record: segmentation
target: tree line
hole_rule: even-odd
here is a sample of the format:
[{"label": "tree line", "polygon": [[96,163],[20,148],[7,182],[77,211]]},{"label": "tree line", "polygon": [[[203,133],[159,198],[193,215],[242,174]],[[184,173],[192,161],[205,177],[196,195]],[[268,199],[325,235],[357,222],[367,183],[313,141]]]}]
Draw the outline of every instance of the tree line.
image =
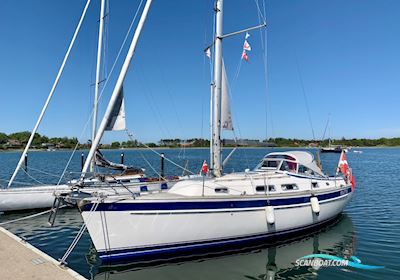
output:
[{"label": "tree line", "polygon": [[[319,141],[293,138],[285,138],[280,137],[261,140],[253,139],[240,139],[236,141],[232,139],[222,139],[223,146],[228,147],[240,146],[245,147],[325,147],[329,144],[328,140]],[[162,139],[156,143],[142,143],[135,140],[131,141],[126,141],[120,142],[116,141],[109,144],[102,144],[100,148],[106,149],[109,148],[113,149],[126,148],[151,147],[166,147],[170,148],[187,147],[209,147],[211,142],[207,139],[198,138],[184,139],[176,138],[174,139]],[[36,133],[33,139],[32,148],[41,149],[73,149],[78,143],[78,148],[90,148],[90,141],[81,144],[76,137],[49,137]],[[381,138],[377,139],[357,138],[348,139],[344,138],[338,139],[332,139],[330,144],[348,147],[357,147],[400,146],[400,137],[392,138]],[[10,134],[0,133],[0,149],[19,149],[24,147],[28,141],[30,134],[29,130]]]},{"label": "tree line", "polygon": [[[71,138],[67,137],[52,137],[52,138],[36,133],[33,139],[32,144],[32,148],[41,149],[53,148],[56,149],[70,149],[75,147],[79,140],[75,137]],[[0,131],[0,149],[16,149],[24,147],[28,141],[31,134],[29,131],[24,131],[22,132],[18,132],[9,134],[1,133]]]}]

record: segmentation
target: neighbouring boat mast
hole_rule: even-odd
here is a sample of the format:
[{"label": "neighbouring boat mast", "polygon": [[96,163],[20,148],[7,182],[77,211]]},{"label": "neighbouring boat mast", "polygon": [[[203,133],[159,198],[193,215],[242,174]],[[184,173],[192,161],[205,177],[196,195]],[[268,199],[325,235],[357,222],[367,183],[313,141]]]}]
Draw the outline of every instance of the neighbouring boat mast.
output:
[{"label": "neighbouring boat mast", "polygon": [[95,137],[93,141],[87,158],[83,167],[82,172],[81,179],[83,179],[88,169],[91,162],[94,157],[95,152],[98,146],[106,128],[110,118],[112,115],[114,107],[116,104],[121,93],[122,87],[128,70],[135,51],[136,46],[139,38],[147,16],[152,0],[147,0],[133,37],[126,57],[119,75],[111,97],[104,116]]},{"label": "neighbouring boat mast", "polygon": [[[92,143],[93,143],[96,135],[97,129],[98,102],[99,98],[100,79],[101,61],[102,56],[103,34],[104,28],[105,6],[105,0],[100,0],[101,2],[98,37],[97,59],[96,72],[95,90],[94,103],[93,111],[92,134]],[[95,171],[95,159],[93,158],[90,165],[90,172],[94,173]]]},{"label": "neighbouring boat mast", "polygon": [[214,72],[213,95],[213,113],[212,142],[212,156],[211,160],[213,171],[213,175],[217,177],[221,176],[222,172],[221,159],[221,95],[222,73],[222,40],[223,32],[222,34],[223,14],[223,0],[217,0],[216,3],[215,10],[216,18],[215,43],[214,47],[215,51],[214,60]]}]

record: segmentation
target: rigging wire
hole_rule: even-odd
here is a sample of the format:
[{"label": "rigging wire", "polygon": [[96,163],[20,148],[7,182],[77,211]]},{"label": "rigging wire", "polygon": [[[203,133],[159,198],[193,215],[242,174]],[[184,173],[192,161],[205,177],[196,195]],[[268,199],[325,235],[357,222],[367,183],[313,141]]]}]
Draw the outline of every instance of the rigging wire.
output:
[{"label": "rigging wire", "polygon": [[315,142],[315,136],[314,129],[310,112],[308,101],[305,89],[303,80],[300,69],[300,68],[298,60],[296,52],[295,54],[295,58],[298,75],[305,103],[309,122],[312,132],[313,139]]},{"label": "rigging wire", "polygon": [[[35,183],[25,182],[17,181],[13,181],[13,183],[24,186],[29,185],[27,186],[32,186],[36,185]],[[10,181],[7,179],[0,178],[0,181],[7,183]]]},{"label": "rigging wire", "polygon": [[23,168],[22,167],[22,171],[31,179],[37,183],[41,185],[44,185],[44,183],[43,183],[32,176]]},{"label": "rigging wire", "polygon": [[330,114],[328,114],[328,117],[327,122],[324,129],[323,135],[321,139],[322,142],[325,138],[326,132],[329,125],[330,119]]},{"label": "rigging wire", "polygon": [[[106,77],[104,85],[99,95],[99,98],[97,102],[99,103],[102,97],[107,85],[110,80],[109,78],[113,72],[117,63],[131,31],[134,23],[135,22],[139,12],[144,0],[141,0],[132,20],[117,55],[111,68],[109,75]],[[63,171],[57,184],[58,185],[60,184],[66,172],[79,145],[79,141],[75,146],[73,151]],[[94,112],[93,108],[83,129],[79,138],[77,139],[82,139],[83,135],[86,131],[91,119],[92,119]]]},{"label": "rigging wire", "polygon": [[32,170],[39,173],[45,174],[45,175],[54,177],[59,178],[59,175],[57,174],[52,173],[41,170],[36,168],[30,167],[29,166],[29,170]]},{"label": "rigging wire", "polygon": [[159,128],[161,132],[164,136],[164,138],[168,138],[172,139],[172,135],[169,130],[167,126],[163,125],[164,124],[163,119],[158,109],[155,104],[156,104],[154,96],[151,91],[151,89],[146,85],[150,84],[146,78],[143,74],[142,68],[138,63],[137,68],[140,69],[136,72],[138,73],[137,77],[139,81],[139,84],[141,84],[148,106],[150,109]]},{"label": "rigging wire", "polygon": [[[25,220],[32,218],[34,218],[48,213],[52,211],[52,209],[51,209],[30,215],[15,219],[0,223],[0,227],[1,226]],[[62,205],[58,208],[60,209],[64,208],[68,205]]]},{"label": "rigging wire", "polygon": [[[177,167],[181,169],[194,175],[195,173],[176,163],[168,158],[164,155],[165,160],[166,160]],[[142,145],[147,148],[154,153],[161,157],[162,155],[158,152],[144,143],[139,143]],[[131,141],[135,141],[134,140],[132,136],[132,133],[131,133],[127,130],[125,130],[128,136]]]},{"label": "rigging wire", "polygon": [[91,208],[89,212],[89,216],[87,220],[87,222],[84,222],[71,244],[63,256],[60,260],[60,264],[66,264],[66,260],[72,252],[81,238],[87,227],[87,225],[90,221],[92,217],[92,213],[96,211],[98,206],[100,205],[100,201],[99,199],[94,203],[93,203]]},{"label": "rigging wire", "polygon": [[[260,33],[260,39],[262,51],[262,57],[264,69],[265,93],[265,140],[268,141],[268,106],[269,102],[268,85],[268,67],[267,36],[267,26],[264,31],[260,29],[259,35]],[[261,12],[259,2],[258,0],[255,0],[256,6],[257,6],[259,23],[265,23],[267,22],[266,13],[266,5],[265,0],[263,2],[264,14]]]}]

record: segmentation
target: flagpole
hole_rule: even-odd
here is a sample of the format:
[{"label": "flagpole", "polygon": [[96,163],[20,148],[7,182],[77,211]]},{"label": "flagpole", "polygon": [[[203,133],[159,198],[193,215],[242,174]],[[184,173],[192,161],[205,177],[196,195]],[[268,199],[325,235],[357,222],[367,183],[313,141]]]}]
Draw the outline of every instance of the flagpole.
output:
[{"label": "flagpole", "polygon": [[147,0],[137,27],[131,42],[131,44],[124,62],[120,73],[108,105],[105,114],[99,127],[98,131],[94,140],[92,143],[91,148],[88,155],[82,170],[81,181],[85,177],[85,173],[86,173],[93,158],[96,150],[99,144],[112,113],[114,107],[121,93],[122,86],[128,70],[135,51],[136,46],[139,38],[147,16],[149,10],[152,2],[152,0]]}]

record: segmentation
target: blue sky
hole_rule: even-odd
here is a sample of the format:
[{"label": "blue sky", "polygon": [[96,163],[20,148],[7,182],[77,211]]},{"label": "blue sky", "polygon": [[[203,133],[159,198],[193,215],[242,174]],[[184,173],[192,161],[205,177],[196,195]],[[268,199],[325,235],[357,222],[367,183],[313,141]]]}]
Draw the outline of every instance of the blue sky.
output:
[{"label": "blue sky", "polygon": [[[320,138],[330,114],[330,133],[331,137],[398,137],[400,133],[400,118],[397,112],[400,100],[400,2],[385,0],[301,0],[268,0],[267,5],[268,31],[268,86],[266,94],[262,46],[259,31],[252,31],[249,40],[253,50],[249,54],[249,63],[243,63],[238,78],[233,80],[240,59],[243,36],[226,39],[224,43],[224,55],[228,76],[231,80],[233,114],[238,136],[243,138],[290,137],[312,139],[312,135],[299,74],[302,78],[316,138]],[[203,53],[204,46],[211,41],[213,16],[211,0],[175,1],[154,0],[125,83],[127,126],[140,141],[157,141],[161,138],[177,138],[208,137],[209,85],[210,81],[209,64]],[[0,130],[7,133],[32,129],[53,82],[86,1],[82,0],[59,1],[1,0],[0,7],[2,14],[0,21],[0,109]],[[99,6],[99,0],[93,0],[62,78],[39,131],[49,136],[80,136],[90,113],[94,91],[93,87]],[[105,72],[109,71],[139,3],[133,0],[111,1],[109,8]],[[225,1],[224,32],[230,32],[258,24],[255,1],[245,0]],[[114,83],[116,71],[110,78],[100,110],[102,116]],[[126,140],[125,133],[107,133],[103,141]],[[90,136],[89,128],[80,140],[85,142]],[[223,137],[232,138],[232,133],[224,133]],[[266,125],[266,109],[269,120]]]}]

